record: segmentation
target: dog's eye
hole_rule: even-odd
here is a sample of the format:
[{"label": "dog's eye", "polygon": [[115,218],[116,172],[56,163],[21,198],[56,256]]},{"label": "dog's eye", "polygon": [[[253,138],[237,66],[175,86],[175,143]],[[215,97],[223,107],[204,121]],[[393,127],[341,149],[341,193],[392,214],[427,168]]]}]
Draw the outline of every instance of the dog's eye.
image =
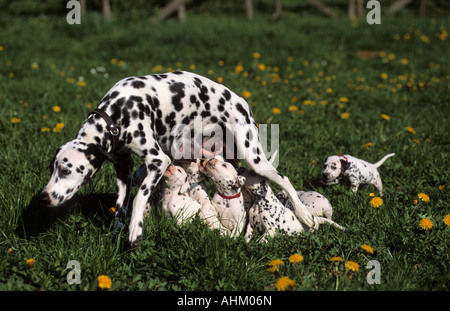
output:
[{"label": "dog's eye", "polygon": [[67,169],[61,169],[61,173],[64,175],[68,175],[71,174],[71,171]]},{"label": "dog's eye", "polygon": [[221,165],[226,168],[228,166],[225,164],[225,163]]}]

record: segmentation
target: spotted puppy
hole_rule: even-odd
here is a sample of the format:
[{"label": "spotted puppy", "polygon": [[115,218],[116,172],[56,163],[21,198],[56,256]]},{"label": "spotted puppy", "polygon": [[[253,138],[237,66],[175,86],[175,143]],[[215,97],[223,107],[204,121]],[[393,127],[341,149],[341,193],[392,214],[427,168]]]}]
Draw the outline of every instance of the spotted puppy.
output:
[{"label": "spotted puppy", "polygon": [[218,214],[216,210],[212,204],[208,195],[208,191],[207,186],[204,180],[204,175],[201,171],[200,159],[195,161],[189,162],[184,161],[179,163],[185,170],[188,176],[187,181],[189,186],[186,191],[189,196],[198,202],[201,206],[200,216],[211,229],[217,229],[223,234],[227,233],[228,231],[220,222]]},{"label": "spotted puppy", "polygon": [[[172,152],[179,153],[179,149],[173,147],[178,137],[182,137],[185,132],[195,132],[195,128],[216,125],[222,129],[224,133],[233,133],[232,139],[221,139],[230,144],[223,147],[231,154],[235,152],[244,159],[249,167],[277,184],[286,191],[293,202],[296,215],[305,224],[312,228],[315,224],[311,214],[297,197],[296,192],[287,177],[282,175],[270,164],[265,155],[258,134],[258,129],[248,105],[244,99],[231,91],[226,87],[211,80],[193,73],[176,71],[169,73],[126,78],[116,83],[103,98],[96,109],[89,114],[74,140],[67,142],[58,149],[50,165],[51,175],[50,179],[40,195],[42,202],[49,206],[57,206],[67,201],[80,189],[81,185],[89,181],[106,160],[113,162],[117,175],[118,196],[116,202],[116,219],[113,230],[119,230],[124,226],[130,193],[133,165],[131,154],[139,156],[144,162],[147,173],[138,190],[132,204],[132,214],[129,223],[129,241],[132,246],[137,246],[143,240],[143,218],[148,199],[167,168],[175,157]],[[199,140],[198,146],[202,146],[204,140]],[[201,158],[200,153],[195,158]]]},{"label": "spotted puppy", "polygon": [[[244,168],[240,168],[238,172],[246,178],[246,182],[244,186],[254,197],[253,205],[248,212],[248,223],[245,236],[247,243],[251,238],[255,229],[263,235],[260,241],[266,241],[267,236],[272,237],[281,231],[289,235],[294,235],[311,229],[301,223],[295,215],[292,209],[290,209],[282,204],[272,190],[268,183],[267,179],[255,173]],[[315,217],[315,221],[319,224],[328,223],[342,230],[346,229],[331,220],[323,217]]]},{"label": "spotted puppy", "polygon": [[335,155],[327,158],[324,164],[324,169],[322,173],[322,182],[326,185],[331,185],[339,183],[341,179],[345,178],[349,180],[351,184],[351,188],[352,192],[356,193],[360,184],[371,184],[375,186],[381,197],[382,193],[382,181],[377,168],[383,164],[386,159],[395,155],[394,153],[391,153],[382,158],[379,162],[372,164],[365,161],[349,155]]},{"label": "spotted puppy", "polygon": [[[297,191],[297,195],[302,202],[312,214],[312,215],[320,217],[324,217],[331,220],[332,214],[333,209],[329,201],[321,194],[317,192],[313,191]],[[292,210],[292,203],[287,195],[283,189],[275,195],[280,201],[284,205],[288,208]]]},{"label": "spotted puppy", "polygon": [[228,231],[231,236],[236,237],[242,233],[245,225],[246,218],[246,214],[243,202],[243,197],[241,193],[241,188],[245,182],[245,177],[239,175],[233,165],[218,157],[203,161],[201,170],[206,175],[212,179],[217,189],[211,201],[218,215],[218,217],[221,223]]},{"label": "spotted puppy", "polygon": [[181,224],[186,221],[190,220],[197,215],[201,208],[200,204],[185,193],[189,185],[187,181],[187,174],[181,166],[170,165],[165,172],[163,178],[164,185],[163,190],[162,208],[165,214],[170,218],[175,218],[178,224]]}]

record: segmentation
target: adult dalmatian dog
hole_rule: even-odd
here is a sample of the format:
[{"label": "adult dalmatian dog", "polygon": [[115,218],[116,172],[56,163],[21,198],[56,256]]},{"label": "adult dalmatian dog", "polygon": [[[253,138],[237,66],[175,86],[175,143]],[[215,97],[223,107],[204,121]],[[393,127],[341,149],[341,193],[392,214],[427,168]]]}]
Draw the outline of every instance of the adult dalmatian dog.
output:
[{"label": "adult dalmatian dog", "polygon": [[[129,241],[132,246],[137,246],[143,238],[143,217],[149,197],[173,159],[172,151],[178,152],[178,148],[173,148],[177,138],[184,135],[185,127],[194,131],[196,122],[205,127],[210,124],[217,124],[227,135],[227,155],[234,154],[245,160],[249,167],[257,173],[276,183],[287,192],[294,205],[297,217],[308,227],[315,227],[314,218],[299,199],[294,188],[287,177],[280,174],[266,158],[258,136],[258,129],[248,105],[244,99],[231,91],[226,87],[194,73],[177,71],[170,73],[125,78],[114,85],[103,98],[96,109],[90,113],[75,138],[61,146],[50,164],[51,176],[50,180],[41,193],[40,198],[46,205],[55,207],[69,200],[100,168],[107,159],[113,163],[117,174],[118,194],[116,204],[116,219],[114,228],[118,230],[122,228],[125,220],[131,185],[133,164],[132,153],[142,158],[146,166],[147,173],[133,201],[131,218],[129,224]],[[229,140],[229,132],[236,134]]]}]

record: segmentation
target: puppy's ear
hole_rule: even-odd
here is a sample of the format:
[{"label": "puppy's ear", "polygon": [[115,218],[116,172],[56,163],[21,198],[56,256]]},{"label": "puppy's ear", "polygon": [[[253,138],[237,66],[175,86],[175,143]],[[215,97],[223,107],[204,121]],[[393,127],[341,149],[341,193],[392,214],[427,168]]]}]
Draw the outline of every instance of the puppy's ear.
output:
[{"label": "puppy's ear", "polygon": [[91,157],[90,161],[95,168],[99,168],[103,163],[106,159],[116,165],[116,161],[112,155],[107,152],[102,148],[98,145],[91,143],[87,145],[87,148],[85,152],[87,156],[91,155]]},{"label": "puppy's ear", "polygon": [[350,163],[348,161],[341,159],[340,160],[341,164],[341,168],[342,172],[346,171],[350,167]]}]

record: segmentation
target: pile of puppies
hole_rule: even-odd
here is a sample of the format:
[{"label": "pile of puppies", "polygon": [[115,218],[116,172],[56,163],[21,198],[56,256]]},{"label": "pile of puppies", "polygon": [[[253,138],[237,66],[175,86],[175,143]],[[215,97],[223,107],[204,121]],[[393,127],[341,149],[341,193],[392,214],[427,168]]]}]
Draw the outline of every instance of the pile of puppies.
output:
[{"label": "pile of puppies", "polygon": [[[226,161],[220,156],[211,159],[180,162],[170,165],[164,174],[161,186],[160,208],[163,213],[170,218],[175,218],[180,225],[198,216],[212,229],[218,229],[220,233],[235,237],[244,232],[247,243],[251,239],[256,229],[262,236],[260,241],[266,241],[267,236],[271,237],[280,232],[284,232],[289,235],[297,234],[311,229],[301,223],[294,214],[293,205],[284,190],[274,194],[267,179],[246,168],[240,167],[237,171],[232,164]],[[381,194],[382,189],[380,176],[376,169],[389,157],[395,154],[389,154],[377,163],[372,164],[348,155],[344,155],[330,157],[325,161],[322,183],[326,185],[338,183],[343,177],[348,177],[352,185],[352,189],[355,193],[360,183],[375,185]],[[318,192],[310,191],[298,191],[297,195],[313,216],[317,226],[326,222],[341,230],[347,230],[331,220],[332,212],[332,207],[328,200]],[[215,185],[216,191],[212,199],[209,198],[205,177],[210,178]],[[140,167],[134,175],[134,184],[139,185],[142,179],[144,170]]]}]

